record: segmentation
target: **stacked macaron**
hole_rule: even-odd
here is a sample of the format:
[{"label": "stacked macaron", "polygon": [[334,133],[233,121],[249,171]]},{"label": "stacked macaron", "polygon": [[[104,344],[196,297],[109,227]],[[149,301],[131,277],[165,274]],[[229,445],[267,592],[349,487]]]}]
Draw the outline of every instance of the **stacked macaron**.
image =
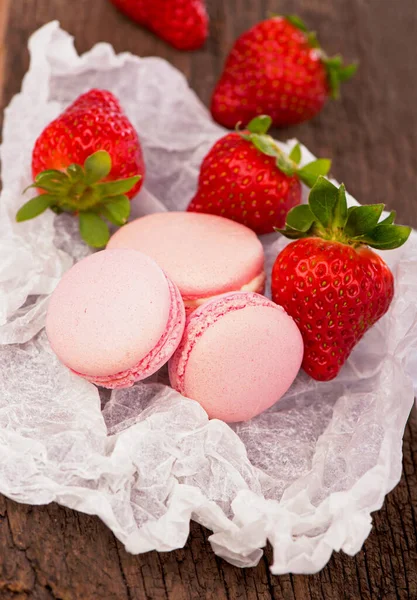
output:
[{"label": "stacked macaron", "polygon": [[210,417],[232,422],[250,419],[275,403],[287,390],[299,370],[303,354],[302,338],[296,325],[282,308],[261,295],[265,284],[264,259],[262,246],[256,235],[244,226],[218,216],[178,212],[152,214],[132,222],[118,231],[110,240],[107,249],[85,258],[67,272],[52,295],[47,314],[46,330],[51,346],[61,361],[76,374],[99,386],[123,389],[152,374],[169,361],[170,384],[183,395],[200,402]]},{"label": "stacked macaron", "polygon": [[154,259],[180,290],[185,306],[187,314],[211,298],[220,294],[233,291],[250,291],[263,293],[265,285],[264,254],[262,245],[255,233],[247,227],[225,218],[213,215],[183,212],[167,212],[151,214],[135,220],[118,230],[109,241],[107,248],[128,248],[140,251]]}]

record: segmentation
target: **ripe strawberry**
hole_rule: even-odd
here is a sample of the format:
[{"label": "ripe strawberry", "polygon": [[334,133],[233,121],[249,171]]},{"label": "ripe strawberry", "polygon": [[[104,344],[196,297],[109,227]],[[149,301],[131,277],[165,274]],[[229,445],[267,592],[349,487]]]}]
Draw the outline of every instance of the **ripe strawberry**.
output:
[{"label": "ripe strawberry", "polygon": [[284,154],[267,132],[271,123],[270,117],[263,115],[252,120],[244,132],[229,133],[218,141],[206,156],[201,167],[197,192],[188,207],[188,211],[214,214],[219,215],[244,224],[259,234],[270,233],[277,227],[284,227],[287,212],[301,202],[301,180],[311,188],[319,175],[327,174],[330,168],[330,161],[326,159],[318,159],[301,168],[298,165],[301,159],[300,145],[296,145],[289,156]]},{"label": "ripe strawberry", "polygon": [[146,27],[177,49],[184,50],[195,50],[202,46],[207,38],[208,32],[208,18],[205,6],[204,0],[111,0],[113,4],[134,21]]},{"label": "ripe strawberry", "polygon": [[378,249],[392,249],[401,246],[409,238],[410,228],[393,224],[396,213],[392,212],[385,220],[378,222],[385,205],[380,204],[347,208],[344,185],[337,188],[321,176],[310,192],[309,204],[296,207],[288,214],[285,230],[281,231],[285,236],[296,240],[281,251],[276,260],[272,272],[272,298],[292,316],[299,327],[304,340],[305,350],[302,366],[309,375],[318,381],[329,381],[337,375],[355,345],[370,327],[387,312],[394,294],[393,275],[384,261],[370,247]]},{"label": "ripe strawberry", "polygon": [[257,24],[238,38],[227,59],[223,73],[214,91],[211,104],[212,117],[219,123],[233,129],[238,122],[246,122],[260,114],[269,114],[275,126],[282,127],[300,123],[311,118],[321,110],[328,96],[338,98],[340,83],[350,78],[356,71],[357,65],[343,66],[342,59],[339,55],[329,59],[320,48],[314,33],[309,33],[304,23],[296,16],[280,17],[276,16]]},{"label": "ripe strawberry", "polygon": [[35,143],[32,156],[32,172],[35,183],[28,188],[38,188],[41,194],[21,207],[16,216],[17,222],[34,218],[49,208],[58,213],[65,211],[78,214],[81,235],[88,244],[95,247],[102,247],[108,242],[109,230],[102,217],[117,225],[122,225],[127,221],[130,211],[130,200],[140,189],[145,171],[141,147],[136,131],[122,110],[117,99],[108,91],[94,89],[82,95],[59,116],[45,128]]}]

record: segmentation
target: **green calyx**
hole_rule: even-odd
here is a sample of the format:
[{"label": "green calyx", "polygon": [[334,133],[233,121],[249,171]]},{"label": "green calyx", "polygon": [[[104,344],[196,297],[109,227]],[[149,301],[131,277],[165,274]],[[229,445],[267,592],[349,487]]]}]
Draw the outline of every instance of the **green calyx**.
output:
[{"label": "green calyx", "polygon": [[325,175],[329,172],[331,165],[330,159],[318,159],[309,163],[303,167],[298,166],[301,160],[301,149],[298,143],[294,146],[289,155],[286,155],[278,146],[273,138],[267,133],[272,123],[272,119],[266,115],[261,115],[251,120],[245,131],[239,132],[242,138],[252,143],[259,151],[268,156],[274,157],[278,169],[285,174],[289,176],[296,176],[309,187],[313,186],[320,175]]},{"label": "green calyx", "polygon": [[341,56],[337,55],[333,57],[327,57],[323,52],[322,61],[326,69],[327,76],[331,94],[330,95],[332,99],[338,99],[340,96],[340,85],[352,77],[356,72],[358,68],[358,63],[353,63],[349,65],[343,65],[343,60]]},{"label": "green calyx", "polygon": [[108,152],[101,150],[89,156],[85,161],[83,166],[76,164],[69,165],[65,171],[51,169],[43,171],[36,176],[34,183],[24,190],[35,188],[41,189],[44,193],[26,202],[19,210],[16,215],[16,221],[21,222],[34,218],[42,213],[48,208],[59,214],[63,212],[74,213],[78,215],[81,236],[88,245],[98,248],[105,246],[109,240],[110,234],[106,220],[116,225],[120,226],[126,223],[130,213],[130,201],[126,195],[136,184],[141,176],[135,176],[124,179],[112,181],[104,181],[110,173],[112,166],[111,158]]},{"label": "green calyx", "polygon": [[347,207],[345,187],[342,183],[338,188],[324,177],[319,177],[310,192],[308,204],[294,207],[287,215],[285,229],[278,231],[288,238],[293,239],[316,237],[331,241],[336,241],[356,247],[363,245],[382,250],[398,248],[406,242],[412,228],[394,224],[396,214],[393,210],[384,220],[379,220],[384,209],[384,204]]},{"label": "green calyx", "polygon": [[285,19],[298,29],[304,33],[310,46],[318,50],[321,60],[325,67],[330,91],[330,97],[337,100],[340,96],[340,85],[352,77],[356,72],[358,68],[358,63],[353,63],[349,65],[344,65],[342,57],[338,55],[329,58],[320,45],[315,32],[310,32],[303,20],[296,15],[286,15]]}]

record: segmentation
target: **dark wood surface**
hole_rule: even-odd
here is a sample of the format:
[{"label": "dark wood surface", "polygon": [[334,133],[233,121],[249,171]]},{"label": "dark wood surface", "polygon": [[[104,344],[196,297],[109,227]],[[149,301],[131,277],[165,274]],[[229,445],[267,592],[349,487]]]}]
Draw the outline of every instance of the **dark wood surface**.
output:
[{"label": "dark wood surface", "polygon": [[[208,0],[212,34],[205,48],[195,53],[181,53],[173,50],[149,33],[135,26],[116,11],[107,0],[0,0],[0,104],[3,109],[20,87],[22,78],[28,66],[27,40],[30,33],[46,22],[56,18],[75,37],[77,49],[82,52],[102,40],[110,41],[117,51],[128,50],[140,55],[157,55],[167,59],[184,72],[201,99],[207,103],[227,52],[236,36],[269,12],[298,13],[317,31],[328,52],[342,52],[347,59],[359,59],[361,66],[357,79],[345,87],[342,101],[327,106],[320,116],[308,124],[280,133],[281,137],[298,136],[315,154],[333,157],[333,172],[361,202],[385,202],[398,211],[399,220],[417,226],[416,176],[417,170],[417,76],[416,68],[417,1],[410,0]],[[20,505],[0,496],[0,600],[106,600],[271,599],[300,600],[417,599],[417,415],[413,411],[404,439],[404,473],[400,484],[386,499],[384,506],[374,517],[374,527],[361,552],[354,558],[335,553],[323,572],[313,576],[272,576],[267,569],[271,556],[269,547],[257,568],[240,570],[215,557],[207,540],[209,532],[193,523],[187,547],[176,552],[159,554],[154,552],[138,556],[129,555],[99,520],[55,505],[36,507]]]}]

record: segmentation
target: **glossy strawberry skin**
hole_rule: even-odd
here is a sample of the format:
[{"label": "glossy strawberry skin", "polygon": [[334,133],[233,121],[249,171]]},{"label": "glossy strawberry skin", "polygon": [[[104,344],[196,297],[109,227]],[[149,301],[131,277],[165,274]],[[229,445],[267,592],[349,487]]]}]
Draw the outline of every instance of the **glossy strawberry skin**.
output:
[{"label": "glossy strawberry skin", "polygon": [[279,127],[297,124],[312,118],[321,110],[329,94],[329,89],[326,71],[317,49],[311,47],[305,34],[282,17],[274,17],[258,24],[238,38],[228,57],[223,73],[215,89],[211,104],[211,111],[214,119],[225,127],[234,128],[238,122],[246,123],[255,116],[264,113],[271,116],[274,125]]},{"label": "glossy strawberry skin", "polygon": [[367,246],[356,248],[341,243],[327,241],[317,238],[295,240],[282,250],[275,262],[272,273],[272,298],[292,316],[301,330],[305,346],[303,368],[313,378],[320,381],[332,380],[338,373],[354,347],[368,329],[386,313],[392,300],[394,292],[393,275],[384,261]]},{"label": "glossy strawberry skin", "polygon": [[203,0],[111,0],[116,7],[137,23],[146,27],[176,48],[182,50],[194,50],[200,48],[204,43],[208,34],[208,17]]},{"label": "glossy strawberry skin", "polygon": [[297,177],[285,175],[276,167],[275,159],[262,153],[237,133],[230,133],[216,143],[205,158],[201,167],[197,192],[188,207],[188,211],[214,214],[225,217],[243,224],[259,234],[271,233],[275,227],[280,228],[284,226],[287,212],[301,202],[301,184]]},{"label": "glossy strawberry skin", "polygon": [[141,187],[145,171],[145,167],[141,148],[137,133],[124,113],[117,99],[109,91],[93,89],[82,95],[72,104],[56,119],[47,126],[36,141],[32,156],[32,173],[34,178],[41,172],[47,169],[54,169],[63,170],[73,163],[83,165],[86,158],[98,150],[105,150],[111,155],[112,167],[108,180],[116,180],[138,175],[142,176],[138,183],[126,194],[129,198],[133,198]]}]

